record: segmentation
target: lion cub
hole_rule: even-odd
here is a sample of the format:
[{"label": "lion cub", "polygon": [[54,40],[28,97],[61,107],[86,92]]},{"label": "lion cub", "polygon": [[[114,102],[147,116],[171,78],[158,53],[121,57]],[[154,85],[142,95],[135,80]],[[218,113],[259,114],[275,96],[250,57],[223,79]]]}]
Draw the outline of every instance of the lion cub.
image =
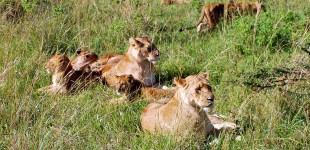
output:
[{"label": "lion cub", "polygon": [[73,70],[72,66],[71,66],[69,58],[66,55],[58,54],[53,55],[48,61],[45,66],[46,71],[53,74],[52,77],[52,85],[45,87],[39,89],[38,91],[45,91],[54,94],[65,94],[70,92],[74,90],[75,89],[74,85],[77,80],[79,79],[80,75],[81,74]]},{"label": "lion cub", "polygon": [[190,3],[190,0],[161,0],[161,5],[177,4],[188,3]]},{"label": "lion cub", "polygon": [[102,69],[103,69],[105,65],[110,65],[117,64],[124,56],[125,55],[117,54],[103,54],[97,61],[90,65],[90,68],[92,72],[96,72],[101,74],[102,73]]},{"label": "lion cub", "polygon": [[[142,83],[134,78],[132,75],[122,75],[120,76],[115,76],[112,78],[107,79],[109,80],[103,80],[105,81],[107,85],[111,85],[111,87],[115,88],[117,94],[125,94],[128,99],[130,100],[137,95],[141,95],[144,98],[150,99],[153,103],[153,101],[157,101],[158,99],[167,98],[171,98],[175,92],[175,90],[174,89],[168,90],[158,89],[160,88],[147,87]],[[112,85],[110,84],[115,83]],[[115,80],[113,81],[110,80]]]}]

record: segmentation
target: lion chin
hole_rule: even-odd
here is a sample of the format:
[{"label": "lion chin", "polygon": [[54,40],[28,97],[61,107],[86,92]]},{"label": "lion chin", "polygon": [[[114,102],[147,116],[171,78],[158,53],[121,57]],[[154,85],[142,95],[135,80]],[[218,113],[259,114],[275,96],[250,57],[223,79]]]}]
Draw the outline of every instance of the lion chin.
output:
[{"label": "lion chin", "polygon": [[208,112],[212,111],[213,109],[213,105],[212,104],[208,106],[202,108],[203,111]]},{"label": "lion chin", "polygon": [[157,65],[158,59],[154,60],[155,59],[149,59],[150,62],[155,65],[156,63]]}]

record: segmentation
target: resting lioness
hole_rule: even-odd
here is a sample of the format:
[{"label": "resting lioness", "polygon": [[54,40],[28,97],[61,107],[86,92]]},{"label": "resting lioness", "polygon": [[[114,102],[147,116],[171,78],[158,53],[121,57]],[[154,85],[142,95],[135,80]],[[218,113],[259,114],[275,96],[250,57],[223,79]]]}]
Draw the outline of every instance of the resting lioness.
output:
[{"label": "resting lioness", "polygon": [[150,86],[154,85],[156,81],[155,79],[154,68],[154,64],[158,61],[159,57],[159,51],[147,36],[141,36],[143,37],[134,38],[130,38],[129,41],[130,45],[128,49],[126,54],[124,56],[119,62],[119,63],[111,65],[108,69],[104,69],[107,70],[102,73],[103,80],[114,76],[129,75],[131,74],[134,78],[138,80],[146,86]]},{"label": "resting lioness", "polygon": [[75,87],[74,88],[74,83],[77,81],[80,76],[80,73],[73,70],[72,66],[71,66],[69,58],[65,55],[60,54],[56,54],[50,58],[46,64],[45,67],[48,73],[53,73],[52,78],[52,85],[45,87],[39,89],[39,91],[44,91],[55,94],[57,93],[61,94],[65,94],[72,91]]},{"label": "resting lioness", "polygon": [[[197,136],[201,135],[206,137],[215,130],[206,113],[206,111],[213,109],[214,97],[211,87],[209,83],[209,74],[202,74],[200,75],[193,75],[189,76],[184,79],[180,78],[175,78],[174,81],[178,88],[175,93],[173,97],[166,103],[152,103],[143,109],[140,119],[142,128],[144,132],[148,132],[154,134],[170,134],[178,136],[185,136],[192,135]],[[237,126],[233,123],[224,122],[218,127],[223,128],[234,128]]]}]

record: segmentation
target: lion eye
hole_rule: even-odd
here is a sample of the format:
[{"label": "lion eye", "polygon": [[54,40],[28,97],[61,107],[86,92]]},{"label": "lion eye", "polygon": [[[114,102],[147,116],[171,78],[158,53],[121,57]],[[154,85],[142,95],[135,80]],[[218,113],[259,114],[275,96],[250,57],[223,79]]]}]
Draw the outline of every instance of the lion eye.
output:
[{"label": "lion eye", "polygon": [[151,52],[153,50],[151,49],[153,48],[149,47],[147,48],[148,52]]},{"label": "lion eye", "polygon": [[63,59],[62,59],[58,62],[63,62]]},{"label": "lion eye", "polygon": [[201,87],[199,87],[195,89],[196,91],[196,92],[200,93],[201,89]]}]

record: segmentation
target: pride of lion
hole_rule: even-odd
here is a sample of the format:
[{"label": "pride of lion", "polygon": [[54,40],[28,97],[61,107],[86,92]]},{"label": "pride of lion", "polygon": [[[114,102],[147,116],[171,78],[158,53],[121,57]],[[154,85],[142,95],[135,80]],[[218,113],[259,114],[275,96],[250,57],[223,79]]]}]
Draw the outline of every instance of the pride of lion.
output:
[{"label": "pride of lion", "polygon": [[[150,103],[143,109],[140,118],[142,130],[147,133],[153,134],[174,135],[178,137],[193,136],[207,138],[210,134],[214,134],[224,130],[234,130],[238,126],[232,122],[227,122],[209,114],[213,109],[215,102],[215,97],[210,84],[209,73],[203,73],[195,75],[191,75],[184,78],[175,77],[173,81],[176,86],[168,88],[156,82],[155,73],[155,64],[159,61],[160,53],[156,46],[148,36],[140,36],[142,37],[129,38],[129,45],[126,54],[104,54],[100,57],[92,51],[84,47],[76,49],[76,56],[71,60],[64,54],[55,54],[46,63],[45,68],[48,73],[52,73],[51,85],[38,89],[39,92],[46,92],[52,94],[60,94],[77,93],[86,87],[92,83],[101,83],[116,90],[116,94],[123,94],[128,101],[132,101],[141,96],[144,99],[148,99]],[[258,15],[263,10],[265,10],[265,6],[258,2],[238,2],[236,3],[231,2],[227,3],[214,3],[202,7],[199,22],[194,26],[180,29],[180,31],[192,29],[196,28],[198,34],[203,26],[207,26],[209,30],[214,29],[223,18],[231,21],[232,17],[236,15],[254,14]],[[182,0],[162,0],[161,4],[180,3],[189,2]]]}]

